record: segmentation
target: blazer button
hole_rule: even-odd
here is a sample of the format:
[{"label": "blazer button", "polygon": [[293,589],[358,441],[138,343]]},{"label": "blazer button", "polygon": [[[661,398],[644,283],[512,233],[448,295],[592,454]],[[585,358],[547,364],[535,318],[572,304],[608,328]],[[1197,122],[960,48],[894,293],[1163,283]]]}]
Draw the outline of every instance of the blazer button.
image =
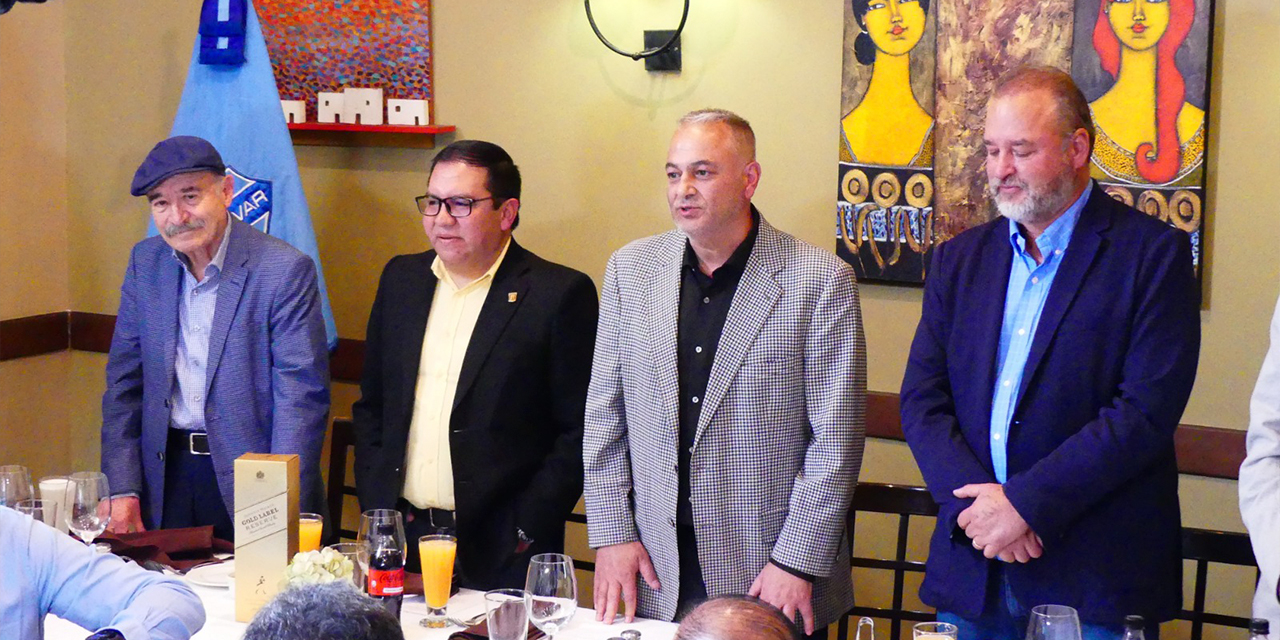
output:
[{"label": "blazer button", "polygon": [[164,461],[164,453],[162,452],[157,452],[157,459],[162,462]]}]

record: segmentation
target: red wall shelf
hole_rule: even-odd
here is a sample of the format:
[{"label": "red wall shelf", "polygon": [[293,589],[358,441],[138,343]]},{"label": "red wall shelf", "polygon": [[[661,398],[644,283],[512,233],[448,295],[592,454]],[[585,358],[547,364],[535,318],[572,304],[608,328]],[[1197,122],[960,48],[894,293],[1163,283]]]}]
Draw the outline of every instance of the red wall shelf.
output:
[{"label": "red wall shelf", "polygon": [[452,125],[407,126],[403,125],[369,125],[307,122],[287,124],[295,145],[314,146],[366,147],[370,146],[383,147],[434,148],[436,134],[446,134],[456,132],[456,127]]}]

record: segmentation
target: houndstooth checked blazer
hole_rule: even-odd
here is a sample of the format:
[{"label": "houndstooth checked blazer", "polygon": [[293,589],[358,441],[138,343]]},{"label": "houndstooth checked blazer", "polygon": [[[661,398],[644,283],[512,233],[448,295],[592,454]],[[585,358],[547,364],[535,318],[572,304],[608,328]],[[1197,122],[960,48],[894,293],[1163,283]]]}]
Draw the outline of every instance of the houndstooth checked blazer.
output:
[{"label": "houndstooth checked blazer", "polygon": [[[709,596],[746,592],[771,556],[780,563],[815,576],[813,602],[816,625],[828,625],[854,604],[844,520],[861,462],[865,425],[865,351],[856,281],[851,268],[833,255],[780,232],[761,219],[757,239],[732,301],[705,392],[691,460],[691,496],[700,563]],[[638,615],[671,621],[677,610],[679,570],[676,529],[678,480],[678,412],[677,329],[681,261],[688,237],[677,230],[633,242],[610,257],[603,287],[598,334],[587,401],[584,444],[585,492],[590,544],[593,548],[640,540],[650,555],[663,588],[657,593],[638,580]]]}]

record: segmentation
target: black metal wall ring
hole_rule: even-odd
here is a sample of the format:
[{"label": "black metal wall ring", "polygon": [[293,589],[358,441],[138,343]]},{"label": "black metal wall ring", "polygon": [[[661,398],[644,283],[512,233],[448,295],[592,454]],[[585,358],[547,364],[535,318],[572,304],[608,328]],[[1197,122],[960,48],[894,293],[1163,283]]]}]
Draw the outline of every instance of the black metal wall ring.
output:
[{"label": "black metal wall ring", "polygon": [[663,45],[634,53],[625,51],[617,47],[607,40],[598,27],[591,13],[590,0],[584,0],[585,9],[590,24],[596,36],[607,48],[618,54],[637,60],[657,55],[666,51],[679,39],[686,22],[689,10],[690,0],[685,0],[681,20],[672,37]]}]

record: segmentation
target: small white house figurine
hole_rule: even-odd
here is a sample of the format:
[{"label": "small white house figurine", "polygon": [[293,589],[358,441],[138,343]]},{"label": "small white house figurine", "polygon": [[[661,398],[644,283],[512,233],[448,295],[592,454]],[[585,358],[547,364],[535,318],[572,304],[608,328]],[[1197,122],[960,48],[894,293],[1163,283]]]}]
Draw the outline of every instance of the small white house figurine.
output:
[{"label": "small white house figurine", "polygon": [[306,118],[305,101],[299,100],[281,100],[281,103],[286,123],[306,123]]},{"label": "small white house figurine", "polygon": [[387,117],[389,125],[406,125],[425,126],[429,124],[427,100],[387,99]]},{"label": "small white house figurine", "polygon": [[321,123],[338,123],[340,118],[344,111],[344,94],[335,92],[317,92],[317,121]]},{"label": "small white house figurine", "polygon": [[345,88],[344,93],[344,102],[342,110],[342,122],[346,124],[383,125],[383,90],[379,88]]}]

